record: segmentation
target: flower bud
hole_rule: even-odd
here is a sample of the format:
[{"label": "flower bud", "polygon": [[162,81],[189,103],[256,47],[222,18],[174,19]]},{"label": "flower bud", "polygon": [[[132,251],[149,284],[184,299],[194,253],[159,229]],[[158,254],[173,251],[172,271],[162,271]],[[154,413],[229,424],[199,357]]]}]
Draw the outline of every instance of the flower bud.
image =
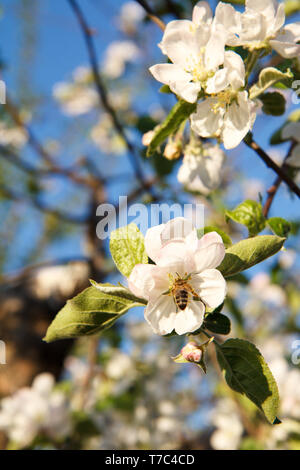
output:
[{"label": "flower bud", "polygon": [[180,157],[182,148],[180,144],[173,142],[168,142],[166,146],[163,154],[165,158],[166,158],[169,160],[174,160],[179,158]]},{"label": "flower bud", "polygon": [[182,348],[181,353],[182,357],[186,360],[190,362],[198,363],[201,361],[202,355],[202,350],[200,346],[197,343],[193,342],[189,342],[187,345]]},{"label": "flower bud", "polygon": [[142,143],[144,146],[148,146],[150,143],[154,135],[154,131],[152,130],[151,130],[147,132],[143,135],[142,139]]}]

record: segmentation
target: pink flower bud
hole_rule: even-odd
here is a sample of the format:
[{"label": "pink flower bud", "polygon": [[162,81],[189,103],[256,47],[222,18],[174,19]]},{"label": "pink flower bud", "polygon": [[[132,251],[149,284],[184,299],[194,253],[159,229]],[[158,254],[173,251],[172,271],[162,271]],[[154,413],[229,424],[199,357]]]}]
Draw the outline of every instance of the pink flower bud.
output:
[{"label": "pink flower bud", "polygon": [[181,145],[177,144],[178,143],[169,142],[166,146],[163,154],[165,158],[166,158],[169,160],[174,160],[179,158],[181,154]]},{"label": "pink flower bud", "polygon": [[182,348],[181,353],[184,359],[190,362],[198,363],[201,361],[202,355],[202,351],[200,347],[197,343],[193,342],[191,342]]}]

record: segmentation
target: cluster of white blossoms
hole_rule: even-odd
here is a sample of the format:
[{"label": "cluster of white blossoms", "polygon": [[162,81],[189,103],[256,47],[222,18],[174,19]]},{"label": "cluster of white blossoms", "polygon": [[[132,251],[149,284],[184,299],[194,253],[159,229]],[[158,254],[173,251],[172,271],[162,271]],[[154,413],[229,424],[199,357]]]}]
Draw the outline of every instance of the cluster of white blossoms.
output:
[{"label": "cluster of white blossoms", "polygon": [[44,435],[58,441],[69,434],[71,424],[69,407],[66,399],[63,393],[54,390],[55,381],[53,375],[44,373],[37,376],[34,381],[31,388],[28,387],[18,390],[13,396],[5,398],[1,401],[0,416],[0,430],[4,431],[12,442],[18,447],[24,447],[30,445],[37,436]]},{"label": "cluster of white blossoms", "polygon": [[220,138],[227,150],[237,146],[253,126],[256,116],[256,103],[249,99],[248,93],[245,89],[246,83],[245,65],[240,55],[230,50],[226,50],[226,46],[242,46],[249,49],[249,53],[254,50],[273,48],[284,57],[297,57],[300,52],[300,47],[297,43],[300,38],[300,23],[294,23],[283,27],[285,20],[284,5],[280,4],[276,9],[276,2],[269,0],[263,2],[256,0],[246,0],[246,8],[244,13],[239,13],[230,5],[218,2],[214,18],[207,2],[201,1],[194,7],[192,21],[186,20],[171,21],[166,27],[160,47],[172,63],[158,64],[151,67],[150,71],[157,80],[169,86],[172,92],[188,102],[196,103],[200,97],[204,99],[198,103],[196,112],[191,116],[191,127],[199,135],[206,138]]},{"label": "cluster of white blossoms", "polygon": [[113,79],[119,78],[124,72],[126,64],[135,62],[139,58],[141,54],[140,50],[134,42],[130,40],[124,40],[120,41],[115,41],[110,44],[106,50],[104,59],[103,64],[102,71],[108,78]]},{"label": "cluster of white blossoms", "polygon": [[28,137],[26,130],[20,127],[14,126],[8,126],[3,120],[0,124],[0,145],[13,147],[17,149],[20,149],[27,143]]},{"label": "cluster of white blossoms", "polygon": [[129,278],[129,288],[135,295],[145,298],[148,302],[145,312],[145,319],[151,326],[154,332],[161,335],[170,334],[174,329],[177,334],[181,335],[198,330],[202,325],[206,308],[214,309],[221,305],[224,300],[226,292],[226,284],[221,272],[214,268],[220,265],[225,255],[225,248],[221,237],[215,232],[208,233],[199,240],[197,236],[197,231],[189,220],[179,217],[149,229],[145,237],[145,247],[149,258],[157,264],[136,264]]},{"label": "cluster of white blossoms", "polygon": [[188,191],[199,192],[205,195],[207,195],[219,186],[225,161],[226,156],[219,146],[206,143],[201,146],[189,145],[184,148],[184,157],[177,176],[178,181],[184,185]]}]

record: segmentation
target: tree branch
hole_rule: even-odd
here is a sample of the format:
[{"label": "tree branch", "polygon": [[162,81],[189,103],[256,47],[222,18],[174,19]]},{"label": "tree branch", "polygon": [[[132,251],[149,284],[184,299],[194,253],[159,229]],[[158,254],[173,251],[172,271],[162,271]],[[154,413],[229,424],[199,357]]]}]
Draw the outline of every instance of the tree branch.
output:
[{"label": "tree branch", "polygon": [[[101,107],[105,109],[110,116],[117,133],[121,136],[125,143],[127,148],[130,161],[137,179],[140,183],[146,190],[145,179],[140,165],[139,158],[136,154],[134,146],[128,138],[124,129],[114,109],[111,105],[109,101],[106,89],[99,71],[96,51],[92,37],[93,33],[86,20],[85,17],[76,0],[67,0],[75,14],[82,31],[86,45],[93,74],[94,80],[98,93]],[[147,188],[152,195],[154,197],[153,188]]]},{"label": "tree branch", "polygon": [[271,168],[275,172],[279,178],[287,184],[291,191],[295,194],[300,198],[300,189],[284,170],[284,167],[279,167],[267,154],[253,139],[252,134],[248,133],[243,142],[250,148],[256,152],[259,157],[263,160],[267,167]]},{"label": "tree branch", "polygon": [[145,0],[136,0],[136,2],[142,6],[151,20],[163,31],[164,31],[166,26],[164,22],[156,15],[152,9]]}]

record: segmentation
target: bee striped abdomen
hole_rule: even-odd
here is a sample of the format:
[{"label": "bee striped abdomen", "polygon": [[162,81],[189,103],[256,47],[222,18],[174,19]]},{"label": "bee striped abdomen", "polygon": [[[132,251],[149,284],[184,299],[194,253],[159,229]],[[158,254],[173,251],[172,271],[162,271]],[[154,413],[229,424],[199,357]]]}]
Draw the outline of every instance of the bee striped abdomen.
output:
[{"label": "bee striped abdomen", "polygon": [[181,290],[177,290],[175,296],[175,302],[179,309],[181,310],[185,310],[186,306],[187,308],[188,300],[188,291],[184,289],[179,289]]}]

